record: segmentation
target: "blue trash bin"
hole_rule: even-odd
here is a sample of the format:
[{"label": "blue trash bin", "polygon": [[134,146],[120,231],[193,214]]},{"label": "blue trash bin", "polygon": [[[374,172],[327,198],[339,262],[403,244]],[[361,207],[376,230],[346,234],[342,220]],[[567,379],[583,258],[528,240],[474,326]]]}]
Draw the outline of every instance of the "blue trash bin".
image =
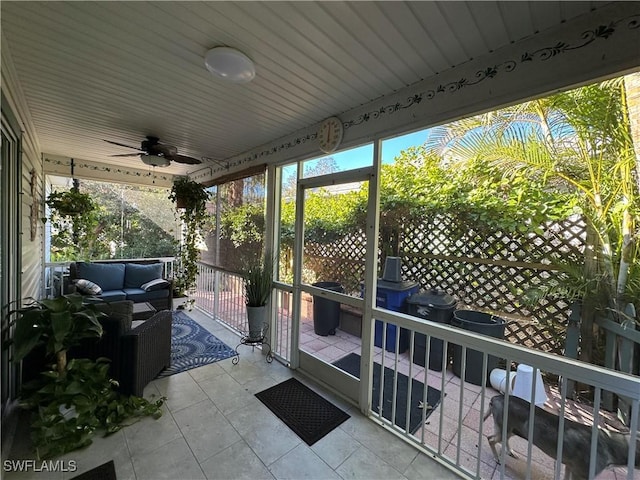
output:
[{"label": "blue trash bin", "polygon": [[[419,290],[419,283],[407,281],[395,282],[379,279],[378,278],[377,285],[376,306],[399,312],[406,313],[406,299]],[[396,349],[396,338],[398,334],[398,329],[395,324],[387,323],[385,343],[384,349],[394,353]],[[374,327],[374,345],[382,348],[383,330],[383,322],[376,319]],[[400,334],[398,352],[401,353],[405,352],[409,346],[409,331],[401,327]],[[364,296],[364,287],[361,292]]]}]

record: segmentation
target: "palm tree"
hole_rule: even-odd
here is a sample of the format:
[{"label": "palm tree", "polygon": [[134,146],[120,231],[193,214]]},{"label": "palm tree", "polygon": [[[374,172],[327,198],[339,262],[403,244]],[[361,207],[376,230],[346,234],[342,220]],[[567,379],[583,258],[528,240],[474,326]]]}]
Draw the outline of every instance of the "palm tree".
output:
[{"label": "palm tree", "polygon": [[[587,224],[585,258],[577,289],[583,298],[581,333],[582,337],[581,360],[592,361],[593,322],[596,315],[607,315],[621,323],[634,320],[625,311],[627,302],[638,301],[640,290],[640,266],[638,251],[638,186],[634,179],[638,175],[626,108],[623,82],[619,79],[536,100],[457,122],[434,130],[425,147],[451,162],[485,161],[502,170],[505,176],[525,175],[529,178],[544,179],[550,189],[573,192],[578,196],[583,216]],[[576,271],[574,265],[566,271]]]}]

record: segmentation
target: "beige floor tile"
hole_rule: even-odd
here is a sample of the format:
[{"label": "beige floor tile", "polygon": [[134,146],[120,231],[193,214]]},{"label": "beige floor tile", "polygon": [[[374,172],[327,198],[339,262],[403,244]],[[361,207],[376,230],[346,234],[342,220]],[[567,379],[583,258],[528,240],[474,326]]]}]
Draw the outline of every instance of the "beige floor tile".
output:
[{"label": "beige floor tile", "polygon": [[273,476],[264,464],[244,441],[240,440],[226,449],[213,456],[201,464],[201,466],[208,480],[273,480]]},{"label": "beige floor tile", "polygon": [[335,471],[344,479],[381,480],[401,480],[406,478],[405,476],[367,448],[360,447],[347,458]]},{"label": "beige floor tile", "polygon": [[311,446],[311,449],[325,462],[331,467],[335,469],[341,464],[356,450],[362,445],[353,437],[349,435],[342,429],[337,428]]},{"label": "beige floor tile", "polygon": [[150,417],[143,418],[134,424],[123,429],[124,436],[131,455],[134,459],[138,456],[151,452],[168,443],[182,437],[182,435],[175,422],[171,414],[165,409],[163,415],[158,419],[154,419]]},{"label": "beige floor tile", "polygon": [[292,431],[265,406],[258,400],[254,398],[253,402],[226,415],[229,421],[259,458],[268,466],[297,446],[302,440]]},{"label": "beige floor tile", "polygon": [[411,480],[423,480],[427,479],[432,480],[454,480],[460,478],[457,474],[444,466],[436,462],[424,454],[419,454],[414,460],[404,473],[405,477]]},{"label": "beige floor tile", "polygon": [[196,459],[202,462],[239,441],[240,437],[237,432],[224,416],[209,399],[189,407],[185,408],[174,414],[174,418]]},{"label": "beige floor tile", "polygon": [[201,468],[193,454],[189,448],[184,438],[180,437],[164,445],[157,449],[133,458],[134,469],[138,480],[158,480],[165,479],[198,480],[206,478]]},{"label": "beige floor tile", "polygon": [[276,461],[271,464],[269,468],[274,477],[279,480],[296,480],[300,479],[317,480],[340,480],[341,477],[311,449],[306,444],[302,443]]}]

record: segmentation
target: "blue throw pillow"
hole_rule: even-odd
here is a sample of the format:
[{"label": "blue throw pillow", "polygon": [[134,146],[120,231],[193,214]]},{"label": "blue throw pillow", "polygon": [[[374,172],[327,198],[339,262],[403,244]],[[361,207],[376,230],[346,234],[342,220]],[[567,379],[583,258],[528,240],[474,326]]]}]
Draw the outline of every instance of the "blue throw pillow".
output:
[{"label": "blue throw pillow", "polygon": [[100,263],[78,262],[76,264],[78,278],[88,280],[101,286],[103,291],[116,290],[122,289],[124,285],[125,271],[125,265],[122,263]]},{"label": "blue throw pillow", "polygon": [[143,264],[127,263],[124,282],[124,288],[141,288],[142,285],[153,280],[162,278],[163,267],[163,263]]}]

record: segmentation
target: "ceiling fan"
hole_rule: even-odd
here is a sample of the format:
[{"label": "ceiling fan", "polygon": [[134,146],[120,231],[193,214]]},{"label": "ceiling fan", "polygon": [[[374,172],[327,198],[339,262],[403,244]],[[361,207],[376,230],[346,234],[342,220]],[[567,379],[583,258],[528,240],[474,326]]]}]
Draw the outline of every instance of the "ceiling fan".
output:
[{"label": "ceiling fan", "polygon": [[154,136],[148,136],[141,143],[141,147],[136,147],[108,140],[105,141],[112,144],[133,149],[140,151],[137,153],[111,155],[113,157],[139,156],[145,164],[156,167],[165,167],[169,165],[171,161],[179,163],[194,165],[202,163],[200,159],[178,154],[175,146],[160,143],[159,138]]}]

